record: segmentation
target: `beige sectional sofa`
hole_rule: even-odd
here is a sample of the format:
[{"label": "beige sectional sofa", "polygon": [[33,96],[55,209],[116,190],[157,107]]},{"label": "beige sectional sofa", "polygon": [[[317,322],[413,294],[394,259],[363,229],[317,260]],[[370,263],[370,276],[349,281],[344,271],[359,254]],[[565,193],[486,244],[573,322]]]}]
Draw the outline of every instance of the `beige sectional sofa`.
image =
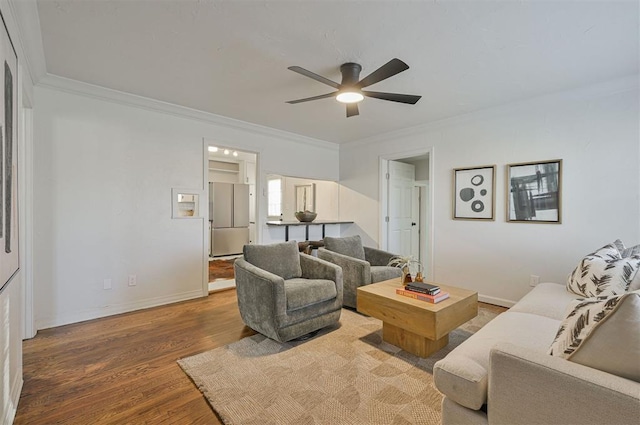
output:
[{"label": "beige sectional sofa", "polygon": [[[569,303],[578,297],[566,291],[564,284],[544,283],[536,287],[509,310],[496,318],[434,365],[435,386],[444,394],[442,409],[442,424],[456,424],[640,424],[640,383],[557,357],[549,355],[548,351],[557,333]],[[615,347],[611,347],[611,355],[615,357]]]}]

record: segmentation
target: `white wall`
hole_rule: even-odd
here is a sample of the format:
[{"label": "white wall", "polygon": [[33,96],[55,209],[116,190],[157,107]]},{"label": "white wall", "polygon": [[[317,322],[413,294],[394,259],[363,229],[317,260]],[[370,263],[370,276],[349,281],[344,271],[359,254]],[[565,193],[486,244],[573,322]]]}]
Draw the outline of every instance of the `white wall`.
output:
[{"label": "white wall", "polygon": [[[379,239],[378,177],[379,157],[429,147],[435,148],[429,165],[434,168],[434,180],[430,182],[434,197],[435,281],[477,290],[485,299],[506,304],[516,301],[529,291],[529,275],[539,275],[542,281],[563,282],[582,256],[620,237],[628,244],[640,243],[640,151],[638,96],[638,77],[632,77],[483,111],[421,127],[341,146],[341,218],[355,219],[357,224],[346,233],[361,233],[366,243],[376,245]],[[505,164],[563,158],[562,225],[505,223]],[[455,167],[497,164],[496,222],[452,221],[452,171]]]},{"label": "white wall", "polygon": [[[296,136],[256,127],[254,132],[249,124],[227,126],[201,119],[193,119],[39,86],[36,90],[37,103],[35,155],[34,276],[37,327],[44,328],[199,296],[203,293],[205,221],[201,219],[171,219],[171,187],[203,189],[205,178],[203,140],[251,152],[259,152],[259,174],[264,178],[264,169],[281,173],[338,180],[338,150],[334,145],[322,142],[307,144],[295,142]],[[129,274],[137,274],[137,286],[129,287],[126,280]],[[103,279],[112,279],[113,290],[103,290]],[[266,199],[260,199],[261,211],[266,211]]]}]

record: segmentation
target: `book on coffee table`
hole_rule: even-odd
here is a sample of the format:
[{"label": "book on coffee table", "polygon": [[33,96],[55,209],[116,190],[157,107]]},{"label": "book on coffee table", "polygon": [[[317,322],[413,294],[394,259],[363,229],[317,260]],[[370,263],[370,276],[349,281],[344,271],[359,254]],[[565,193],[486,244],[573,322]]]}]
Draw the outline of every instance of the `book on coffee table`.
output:
[{"label": "book on coffee table", "polygon": [[423,293],[430,295],[436,295],[441,291],[439,286],[426,283],[422,282],[413,282],[407,283],[406,288],[411,291]]},{"label": "book on coffee table", "polygon": [[408,297],[415,299],[432,303],[437,303],[446,299],[450,296],[448,292],[440,292],[435,295],[430,295],[423,293],[412,291],[405,288],[396,288],[396,294]]}]

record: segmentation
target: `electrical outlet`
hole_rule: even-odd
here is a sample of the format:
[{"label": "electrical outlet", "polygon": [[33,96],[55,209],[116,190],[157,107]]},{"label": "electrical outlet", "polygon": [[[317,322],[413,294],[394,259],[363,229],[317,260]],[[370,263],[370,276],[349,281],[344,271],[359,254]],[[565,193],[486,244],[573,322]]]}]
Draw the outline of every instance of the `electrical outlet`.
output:
[{"label": "electrical outlet", "polygon": [[136,286],[137,283],[137,279],[136,275],[133,274],[128,276],[128,285],[131,286]]},{"label": "electrical outlet", "polygon": [[540,277],[536,275],[531,275],[530,278],[530,286],[533,287],[537,286],[539,283]]},{"label": "electrical outlet", "polygon": [[104,290],[108,290],[112,289],[112,280],[110,279],[104,279],[103,286],[103,288]]}]

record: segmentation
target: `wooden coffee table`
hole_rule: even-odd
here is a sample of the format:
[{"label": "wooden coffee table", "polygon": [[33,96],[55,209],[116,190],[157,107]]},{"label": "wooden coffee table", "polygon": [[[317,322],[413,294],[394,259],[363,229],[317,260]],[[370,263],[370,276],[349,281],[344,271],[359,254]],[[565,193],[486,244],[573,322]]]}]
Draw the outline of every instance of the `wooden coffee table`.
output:
[{"label": "wooden coffee table", "polygon": [[477,315],[478,309],[477,292],[445,285],[437,284],[442,290],[450,293],[450,298],[435,304],[396,294],[396,288],[402,287],[399,277],[389,280],[360,287],[357,290],[357,311],[364,314],[380,319],[383,323],[383,340],[404,350],[421,357],[427,357],[447,345],[449,340],[449,333]]}]

